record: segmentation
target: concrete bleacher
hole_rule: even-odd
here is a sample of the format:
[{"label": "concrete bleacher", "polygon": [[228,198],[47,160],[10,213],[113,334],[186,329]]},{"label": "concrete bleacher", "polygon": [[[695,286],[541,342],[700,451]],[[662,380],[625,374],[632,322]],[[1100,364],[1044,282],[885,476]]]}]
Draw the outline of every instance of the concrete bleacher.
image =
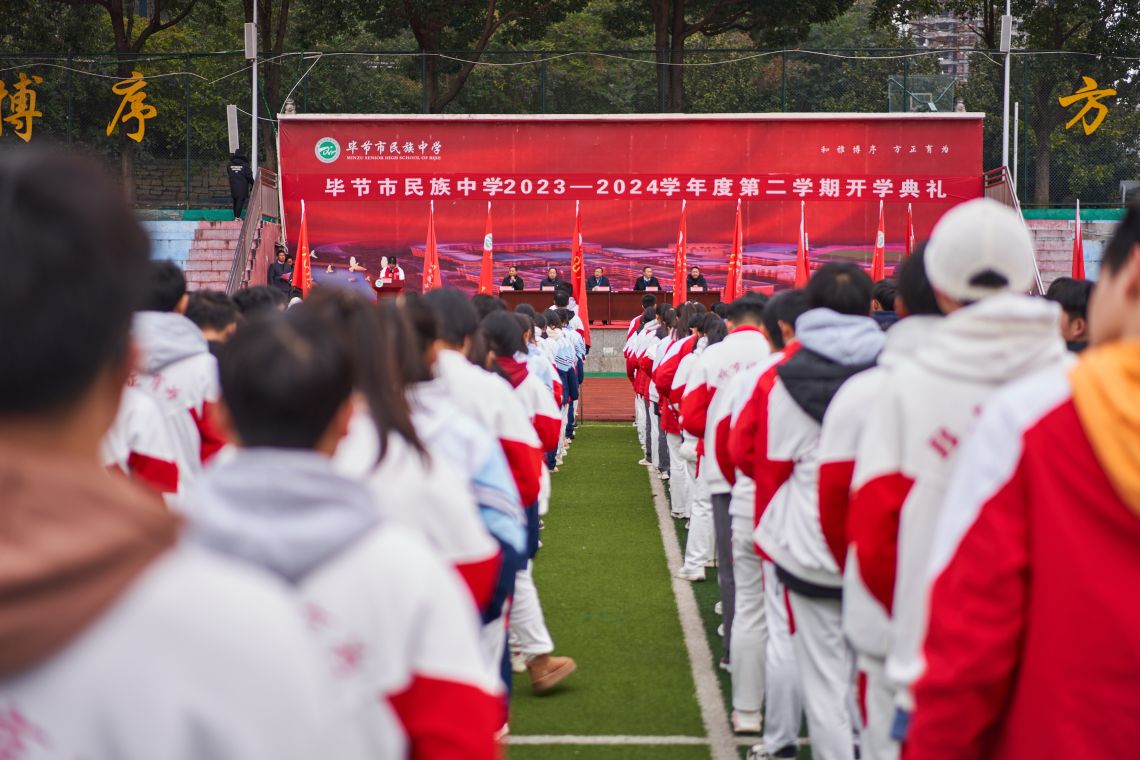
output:
[{"label": "concrete bleacher", "polygon": [[243,223],[239,220],[216,221],[202,220],[143,220],[142,224],[151,239],[152,257],[157,260],[170,260],[177,264],[185,271],[189,289],[193,291],[202,289],[225,290],[233,264],[234,254]]}]

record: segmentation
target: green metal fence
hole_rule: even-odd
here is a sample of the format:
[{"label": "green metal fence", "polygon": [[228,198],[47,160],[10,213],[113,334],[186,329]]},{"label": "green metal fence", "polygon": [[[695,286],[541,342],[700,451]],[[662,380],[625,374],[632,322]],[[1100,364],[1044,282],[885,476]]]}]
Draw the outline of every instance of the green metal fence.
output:
[{"label": "green metal fence", "polygon": [[[0,146],[21,143],[31,124],[31,141],[51,140],[85,148],[122,168],[139,207],[204,208],[226,205],[227,103],[242,108],[242,144],[249,140],[250,65],[239,52],[140,55],[126,63],[107,55],[0,56]],[[962,51],[969,70],[942,71],[950,51],[896,49],[802,51],[689,48],[683,69],[686,113],[947,111],[960,100],[967,110],[985,112],[985,166],[1001,164],[1002,57],[993,51]],[[1021,118],[1014,130],[1017,190],[1023,207],[1069,205],[1079,197],[1086,207],[1120,205],[1123,182],[1140,180],[1140,122],[1132,73],[1137,61],[1042,51],[1022,51],[1012,54],[1011,93]],[[485,51],[443,113],[645,114],[665,109],[656,56],[653,50],[541,51]],[[446,93],[474,55],[465,51],[423,54],[411,50],[291,52],[261,60],[262,163],[274,168],[273,117],[289,95],[298,112],[418,113],[430,110],[433,94]],[[1058,100],[1083,88],[1085,75],[1117,94],[1097,98],[1109,112],[1091,135],[1078,123],[1065,127],[1090,99],[1085,95],[1066,108]],[[139,120],[129,120],[134,109],[154,110],[138,143],[121,133],[139,133]],[[134,70],[142,73],[146,86],[132,89],[122,80]],[[107,131],[120,108],[128,120]],[[1084,121],[1092,122],[1100,107],[1094,104]],[[280,81],[274,92],[263,89],[274,77]]]}]

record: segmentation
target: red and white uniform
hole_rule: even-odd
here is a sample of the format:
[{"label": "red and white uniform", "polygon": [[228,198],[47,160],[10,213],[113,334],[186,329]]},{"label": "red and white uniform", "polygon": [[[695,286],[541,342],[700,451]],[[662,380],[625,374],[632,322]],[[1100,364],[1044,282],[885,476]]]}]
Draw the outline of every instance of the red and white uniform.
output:
[{"label": "red and white uniform", "polygon": [[189,484],[201,471],[204,464],[225,445],[225,440],[211,422],[211,407],[218,402],[220,392],[216,359],[209,351],[207,341],[197,326],[184,316],[173,312],[142,311],[135,315],[132,336],[139,352],[138,369],[128,382],[154,399],[162,411],[170,437],[175,449],[179,477],[183,485]]},{"label": "red and white uniform", "polygon": [[117,470],[163,495],[177,495],[179,488],[177,454],[168,432],[163,413],[152,397],[137,388],[128,386],[123,389],[122,400],[115,421],[104,437],[102,444],[103,461],[106,466]]},{"label": "red and white uniform", "polygon": [[933,316],[912,316],[899,321],[887,331],[885,344],[877,366],[856,375],[844,383],[833,399],[824,418],[820,435],[819,503],[821,528],[833,557],[844,572],[843,620],[845,633],[856,653],[856,668],[866,684],[863,708],[862,757],[872,760],[889,760],[897,755],[897,744],[887,741],[894,714],[893,696],[885,681],[884,669],[889,623],[887,611],[869,591],[859,567],[856,549],[848,546],[860,528],[850,510],[851,482],[860,440],[869,416],[877,400],[894,381],[892,371],[928,342],[941,319]]},{"label": "red and white uniform", "polygon": [[1140,611],[1130,592],[1140,586],[1140,504],[1136,500],[1136,469],[1124,447],[1136,445],[1136,362],[1122,372],[1131,376],[1093,417],[1083,392],[1089,371],[1106,380],[1092,395],[1121,378],[1101,363],[1085,365],[1099,351],[1137,352],[1134,342],[1088,352],[1071,374],[1053,367],[1008,387],[988,402],[972,436],[965,443],[953,473],[931,551],[927,575],[932,581],[929,629],[924,646],[925,671],[915,686],[916,706],[903,754],[906,760],[949,760],[981,758],[1032,760],[1048,757],[1122,758],[1135,756],[1140,742],[1140,659]]},{"label": "red and white uniform", "polygon": [[521,506],[528,507],[537,503],[540,487],[542,464],[542,448],[532,420],[505,380],[473,365],[460,353],[450,350],[439,351],[436,368],[437,374],[447,387],[449,396],[459,407],[497,437],[507,458],[520,495]]},{"label": "red and white uniform", "polygon": [[910,360],[897,368],[867,417],[858,447],[853,478],[852,526],[856,560],[868,590],[892,616],[885,674],[898,706],[907,711],[914,707],[909,688],[922,672],[921,643],[925,634],[929,585],[925,575],[949,478],[959,455],[959,445],[969,437],[981,406],[1004,384],[1046,367],[1059,365],[1067,354],[1057,326],[1057,306],[1041,299],[1009,294],[991,297],[947,315],[934,333],[931,341]]}]

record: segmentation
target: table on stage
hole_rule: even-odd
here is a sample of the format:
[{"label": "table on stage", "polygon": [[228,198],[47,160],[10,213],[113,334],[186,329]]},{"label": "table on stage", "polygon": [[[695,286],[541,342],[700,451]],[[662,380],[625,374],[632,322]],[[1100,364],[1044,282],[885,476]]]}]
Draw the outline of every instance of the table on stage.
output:
[{"label": "table on stage", "polygon": [[[641,310],[641,298],[645,295],[644,291],[590,291],[588,305],[591,322],[626,322],[636,317]],[[510,310],[514,310],[519,304],[528,304],[540,312],[552,306],[554,294],[550,291],[502,289],[499,294]],[[709,308],[720,300],[721,291],[717,290],[689,292],[689,300],[699,302]],[[666,291],[654,292],[660,302],[671,303],[673,293]]]}]

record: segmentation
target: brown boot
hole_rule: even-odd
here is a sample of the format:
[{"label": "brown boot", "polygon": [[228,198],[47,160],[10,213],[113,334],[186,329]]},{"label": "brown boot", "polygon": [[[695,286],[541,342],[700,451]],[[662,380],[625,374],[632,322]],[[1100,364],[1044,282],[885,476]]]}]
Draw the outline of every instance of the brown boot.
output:
[{"label": "brown boot", "polygon": [[527,669],[531,679],[532,689],[535,694],[543,694],[548,692],[570,675],[576,671],[576,663],[572,658],[545,654],[533,657],[527,663]]}]

